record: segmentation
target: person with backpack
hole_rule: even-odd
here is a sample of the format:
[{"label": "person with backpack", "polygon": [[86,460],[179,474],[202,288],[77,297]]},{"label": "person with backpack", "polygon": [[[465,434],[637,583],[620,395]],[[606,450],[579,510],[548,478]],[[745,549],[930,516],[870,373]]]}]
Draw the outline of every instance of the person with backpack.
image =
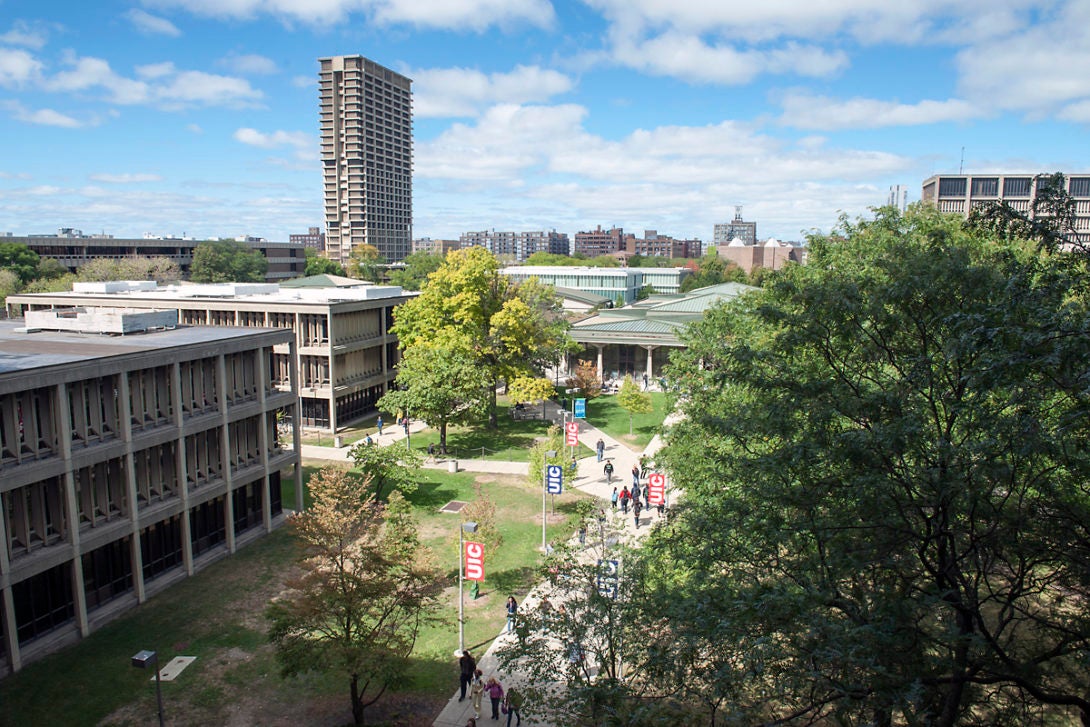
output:
[{"label": "person with backpack", "polygon": [[637,498],[634,499],[633,507],[635,526],[636,529],[638,529],[640,524],[640,515],[642,507],[641,501]]},{"label": "person with backpack", "polygon": [[619,497],[621,505],[623,515],[627,515],[629,502],[631,496],[629,490],[626,485],[622,490]]}]

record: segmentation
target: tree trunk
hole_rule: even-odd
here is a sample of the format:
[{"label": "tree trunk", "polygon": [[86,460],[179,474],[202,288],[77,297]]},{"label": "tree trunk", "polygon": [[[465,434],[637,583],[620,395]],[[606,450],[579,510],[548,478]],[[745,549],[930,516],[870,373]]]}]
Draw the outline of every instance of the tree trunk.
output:
[{"label": "tree trunk", "polygon": [[364,709],[361,696],[358,690],[358,675],[354,674],[351,677],[351,696],[353,720],[355,725],[364,725],[363,715]]},{"label": "tree trunk", "polygon": [[490,390],[488,429],[490,430],[494,430],[498,429],[497,410],[498,405],[497,400],[498,397],[497,392],[498,381],[493,381]]},{"label": "tree trunk", "polygon": [[444,455],[448,454],[447,445],[447,423],[444,419],[440,424],[440,453]]}]

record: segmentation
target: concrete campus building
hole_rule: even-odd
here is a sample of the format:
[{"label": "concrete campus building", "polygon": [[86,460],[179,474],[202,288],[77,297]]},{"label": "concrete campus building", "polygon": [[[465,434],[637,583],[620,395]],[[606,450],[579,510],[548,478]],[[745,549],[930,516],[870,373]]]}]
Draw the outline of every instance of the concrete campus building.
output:
[{"label": "concrete campus building", "polygon": [[20,669],[27,662],[84,637],[119,614],[270,530],[283,520],[282,478],[294,481],[295,510],[303,507],[297,426],[283,443],[279,420],[291,422],[297,401],[291,371],[272,366],[275,349],[295,347],[289,331],[174,326],[175,311],[87,311],[82,313],[28,312],[26,322],[0,321],[0,578],[0,676]]},{"label": "concrete campus building", "polygon": [[396,286],[380,286],[326,276],[312,276],[280,285],[235,283],[157,287],[154,282],[77,283],[71,292],[14,295],[7,298],[8,314],[16,317],[20,312],[57,308],[87,307],[177,310],[181,324],[291,329],[294,333],[292,346],[276,346],[271,362],[279,378],[284,378],[293,365],[298,371],[299,418],[300,426],[318,428],[335,434],[338,429],[375,411],[375,404],[395,379],[399,350],[396,337],[390,331],[393,308],[413,296]]},{"label": "concrete campus building", "polygon": [[806,247],[784,243],[773,238],[754,244],[746,244],[741,238],[736,238],[725,245],[717,245],[715,249],[719,257],[740,267],[747,275],[757,268],[780,269],[789,262],[805,263]]},{"label": "concrete campus building", "polygon": [[411,80],[362,56],[355,55],[319,58],[321,160],[323,168],[326,239],[326,256],[345,265],[353,247],[363,244],[373,245],[389,263],[401,261],[411,252],[412,230],[412,109]]},{"label": "concrete campus building", "polygon": [[[936,206],[941,212],[954,213],[967,217],[973,208],[990,202],[1005,201],[1020,213],[1031,213],[1031,203],[1037,189],[1037,174],[974,174],[970,175],[935,175],[923,181],[921,198],[923,202]],[[1090,174],[1066,175],[1069,194],[1075,199],[1075,233],[1077,242],[1085,245],[1090,244]]]},{"label": "concrete campus building", "polygon": [[[145,239],[115,238],[111,236],[84,236],[77,231],[61,230],[67,234],[16,236],[5,237],[4,242],[25,245],[40,256],[56,259],[71,272],[94,260],[103,258],[116,260],[137,257],[164,257],[177,264],[184,276],[189,274],[195,249],[202,241],[190,239]],[[269,262],[265,281],[274,282],[298,277],[304,274],[306,266],[305,249],[300,243],[257,241],[243,241],[246,246],[262,254]]]},{"label": "concrete campus building", "polygon": [[603,381],[619,381],[626,373],[641,383],[645,374],[649,384],[656,383],[668,358],[670,348],[679,349],[684,346],[677,334],[686,325],[701,318],[709,307],[757,288],[737,283],[724,283],[694,290],[684,294],[656,294],[647,299],[617,309],[600,309],[596,315],[574,323],[569,333],[574,340],[584,346],[583,353],[570,355],[565,363],[566,370],[571,371],[579,359],[588,360],[595,364]]},{"label": "concrete campus building", "polygon": [[744,245],[757,245],[757,227],[756,222],[742,220],[742,206],[736,206],[734,220],[729,223],[716,223],[713,228],[713,242],[715,246],[727,245],[735,239],[740,239]]}]

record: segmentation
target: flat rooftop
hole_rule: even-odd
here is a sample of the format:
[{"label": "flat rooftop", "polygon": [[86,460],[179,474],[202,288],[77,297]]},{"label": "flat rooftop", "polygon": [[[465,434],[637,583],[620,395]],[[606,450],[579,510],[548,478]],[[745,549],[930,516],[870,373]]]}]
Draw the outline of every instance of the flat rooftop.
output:
[{"label": "flat rooftop", "polygon": [[120,335],[47,331],[26,332],[24,320],[0,320],[0,376],[34,370],[45,367],[85,363],[98,359],[188,346],[196,344],[233,340],[264,333],[279,332],[290,338],[291,332],[283,329],[198,326],[182,326],[172,329]]},{"label": "flat rooftop", "polygon": [[47,300],[56,301],[71,300],[73,305],[79,305],[79,301],[96,300],[153,302],[163,306],[177,307],[188,302],[226,301],[264,305],[284,304],[325,306],[335,303],[396,299],[417,294],[405,292],[400,286],[362,285],[358,287],[291,288],[272,283],[179,284],[159,287],[152,281],[113,281],[102,283],[75,283],[73,291],[16,295],[9,296],[9,301]]}]

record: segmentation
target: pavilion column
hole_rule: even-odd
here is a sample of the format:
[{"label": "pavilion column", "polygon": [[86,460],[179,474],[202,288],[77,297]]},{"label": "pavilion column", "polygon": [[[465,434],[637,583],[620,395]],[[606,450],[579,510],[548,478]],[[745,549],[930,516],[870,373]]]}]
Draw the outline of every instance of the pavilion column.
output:
[{"label": "pavilion column", "polygon": [[597,371],[600,379],[604,380],[604,367],[603,359],[604,345],[600,344],[594,344],[597,350]]},{"label": "pavilion column", "polygon": [[648,386],[650,385],[650,381],[654,378],[653,369],[653,352],[658,346],[647,345],[643,347],[647,349],[646,367],[645,374],[648,380]]}]

